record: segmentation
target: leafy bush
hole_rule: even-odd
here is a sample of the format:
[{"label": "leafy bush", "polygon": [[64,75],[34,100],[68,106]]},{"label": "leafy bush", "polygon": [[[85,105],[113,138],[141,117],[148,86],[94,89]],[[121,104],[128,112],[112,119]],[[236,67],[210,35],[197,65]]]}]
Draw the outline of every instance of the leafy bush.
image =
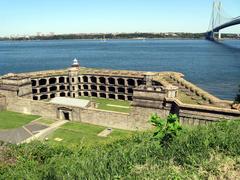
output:
[{"label": "leafy bush", "polygon": [[166,145],[176,136],[179,135],[180,130],[182,130],[182,128],[179,122],[179,119],[177,115],[175,114],[170,114],[167,118],[167,120],[161,119],[157,114],[153,114],[150,118],[150,122],[156,127],[156,132],[155,130],[154,137],[159,140],[160,140],[161,144]]},{"label": "leafy bush", "polygon": [[239,94],[236,95],[235,99],[235,103],[240,103],[240,84],[239,87]]}]

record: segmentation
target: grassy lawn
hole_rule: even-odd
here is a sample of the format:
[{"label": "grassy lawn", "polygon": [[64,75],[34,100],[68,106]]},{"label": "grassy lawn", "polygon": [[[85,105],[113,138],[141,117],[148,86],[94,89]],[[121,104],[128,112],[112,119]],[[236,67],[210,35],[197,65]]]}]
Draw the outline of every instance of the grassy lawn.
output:
[{"label": "grassy lawn", "polygon": [[80,99],[84,99],[91,100],[91,99],[97,103],[98,105],[98,107],[96,108],[104,110],[120,112],[129,113],[131,109],[130,106],[130,102],[128,101],[119,100],[109,99],[101,98],[91,97],[93,98],[89,97],[82,97],[84,96],[80,97]]},{"label": "grassy lawn", "polygon": [[[96,144],[97,143],[108,143],[113,141],[114,140],[131,135],[134,132],[116,129],[113,129],[112,133],[109,136],[105,137],[100,137],[96,135],[98,134],[105,129],[106,129],[106,127],[76,122],[70,122],[65,124],[48,136],[49,140],[48,142],[52,144],[61,144],[69,146],[75,146],[79,144],[92,145]],[[58,138],[63,140],[60,141],[56,141],[55,139]]]},{"label": "grassy lawn", "polygon": [[179,90],[178,93],[178,97],[177,97],[182,103],[191,104],[198,104],[198,101],[196,100],[194,100],[190,97],[192,96],[187,96],[187,94]]},{"label": "grassy lawn", "polygon": [[7,111],[3,111],[1,112],[0,113],[0,129],[10,129],[20,127],[40,117],[41,116],[31,115],[27,115],[19,113]]},{"label": "grassy lawn", "polygon": [[42,118],[37,121],[37,122],[47,125],[51,125],[53,123],[57,121],[50,119],[46,119]]}]

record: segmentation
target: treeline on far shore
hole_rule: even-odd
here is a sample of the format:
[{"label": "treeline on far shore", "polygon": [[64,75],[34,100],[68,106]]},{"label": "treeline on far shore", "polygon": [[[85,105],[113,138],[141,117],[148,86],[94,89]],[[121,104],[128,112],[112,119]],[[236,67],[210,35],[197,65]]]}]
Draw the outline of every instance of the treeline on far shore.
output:
[{"label": "treeline on far shore", "polygon": [[[71,39],[146,39],[174,39],[204,39],[205,37],[205,33],[117,33],[119,34],[113,33],[108,33],[104,34],[102,33],[99,33],[95,34],[69,34],[49,35],[28,36],[0,37],[0,40],[50,40]],[[226,34],[222,34],[222,38],[231,39],[240,39],[240,38],[239,34],[228,34],[224,33]]]}]

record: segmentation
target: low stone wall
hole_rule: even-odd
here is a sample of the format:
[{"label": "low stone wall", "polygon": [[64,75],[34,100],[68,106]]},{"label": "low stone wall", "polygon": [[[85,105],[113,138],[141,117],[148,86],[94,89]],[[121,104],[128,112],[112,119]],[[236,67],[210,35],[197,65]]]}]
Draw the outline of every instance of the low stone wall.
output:
[{"label": "low stone wall", "polygon": [[12,111],[18,112],[26,114],[30,114],[37,115],[48,118],[56,119],[57,117],[57,106],[53,104],[47,102],[41,101],[34,101],[30,99],[28,99],[16,97],[17,98],[7,98],[7,110]]},{"label": "low stone wall", "polygon": [[7,109],[6,108],[6,97],[0,94],[0,111]]},{"label": "low stone wall", "polygon": [[180,119],[181,124],[194,125],[206,124],[208,123],[215,122],[223,120],[233,120],[240,119],[240,111],[231,109],[214,107],[210,106],[196,105],[183,104],[178,100],[174,100],[174,113],[178,114]]},{"label": "low stone wall", "polygon": [[162,118],[166,118],[169,114],[170,111],[167,109],[162,108],[162,109],[153,108],[139,107],[133,107],[133,108],[130,114],[130,119],[134,120],[136,128],[137,129],[141,130],[148,129],[152,127],[150,122],[149,121],[150,117],[155,113],[156,113]]},{"label": "low stone wall", "polygon": [[150,117],[153,113],[157,113],[158,114],[162,117],[167,117],[169,113],[169,110],[165,109],[143,108],[145,107],[133,107],[131,112],[129,114],[127,113],[113,112],[95,109],[80,109],[80,117],[79,121],[87,123],[99,125],[103,126],[116,128],[130,130],[141,130],[148,129],[151,127],[151,123],[148,122]]},{"label": "low stone wall", "polygon": [[[72,113],[72,117],[73,121],[77,121],[87,123],[99,125],[108,127],[131,130],[144,129],[148,127],[147,121],[150,113],[148,113],[147,118],[139,113],[143,110],[135,111],[138,113],[133,114],[114,112],[107,111],[90,108],[81,108],[68,106],[64,106],[66,108],[71,109]],[[47,118],[55,119],[59,119],[59,113],[58,109],[63,106],[43,101],[36,101],[28,99],[17,97],[12,98],[7,98],[7,110],[27,114],[32,114],[41,116]],[[139,114],[136,117],[135,114]]]},{"label": "low stone wall", "polygon": [[215,104],[222,107],[230,107],[232,102],[230,101],[225,101],[218,98],[214,96],[200,88],[193,84],[182,78],[182,76],[176,74],[172,74],[171,76],[170,74],[170,78],[175,81],[180,85],[184,87],[192,92],[198,96],[202,97],[205,100],[212,104]]},{"label": "low stone wall", "polygon": [[134,120],[130,118],[129,114],[125,113],[111,112],[102,110],[92,109],[81,109],[80,112],[80,121],[86,123],[94,124],[103,126],[116,128],[123,129],[131,130],[136,129],[136,124]]},{"label": "low stone wall", "polygon": [[[148,122],[149,118],[153,113],[157,113],[160,117],[165,118],[171,113],[175,113],[179,115],[180,121],[183,124],[194,125],[205,124],[222,120],[223,119],[236,119],[240,118],[240,111],[231,109],[213,107],[209,106],[196,105],[182,104],[179,100],[173,99],[166,99],[166,105],[160,108],[133,107],[130,114],[124,113],[112,112],[90,108],[83,108],[73,107],[69,106],[64,108],[71,109],[72,113],[72,117],[73,121],[76,121],[93,124],[109,127],[122,129],[133,130],[139,130],[146,129],[151,127],[150,123]],[[55,119],[59,119],[59,108],[63,108],[62,106],[43,101],[34,101],[34,100],[17,97],[10,97],[6,98],[2,95],[0,98],[0,109],[7,107],[6,109],[12,111],[29,114],[39,115],[48,118]]]}]

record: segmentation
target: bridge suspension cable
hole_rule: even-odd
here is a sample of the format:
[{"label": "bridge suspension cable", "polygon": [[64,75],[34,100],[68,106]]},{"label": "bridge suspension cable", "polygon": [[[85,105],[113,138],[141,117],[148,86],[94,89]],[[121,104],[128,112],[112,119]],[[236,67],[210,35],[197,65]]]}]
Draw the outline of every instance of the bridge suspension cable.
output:
[{"label": "bridge suspension cable", "polygon": [[[214,0],[212,10],[208,31],[206,33],[206,39],[211,40],[220,40],[221,38],[221,34],[220,30],[228,27],[240,24],[240,16],[234,18],[227,13],[226,12],[223,7],[222,4],[221,0]],[[215,37],[215,35],[218,35],[218,37]]]},{"label": "bridge suspension cable", "polygon": [[223,8],[222,3],[220,0],[214,0],[212,10],[212,14],[210,19],[209,28],[208,30],[211,31],[216,27],[228,22],[234,19],[234,18],[227,13]]}]

